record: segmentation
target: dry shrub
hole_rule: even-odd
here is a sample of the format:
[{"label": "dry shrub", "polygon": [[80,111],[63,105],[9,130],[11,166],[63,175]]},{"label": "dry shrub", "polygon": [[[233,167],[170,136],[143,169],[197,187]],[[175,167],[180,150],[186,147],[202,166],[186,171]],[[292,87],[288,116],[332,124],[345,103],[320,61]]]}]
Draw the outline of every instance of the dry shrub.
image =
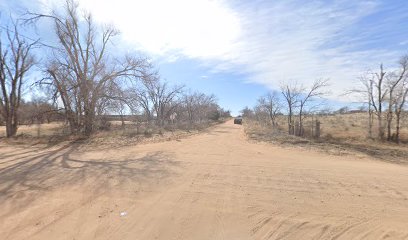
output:
[{"label": "dry shrub", "polygon": [[98,125],[98,129],[104,131],[109,131],[111,129],[112,125],[112,124],[107,118],[103,117],[99,120]]},{"label": "dry shrub", "polygon": [[144,130],[144,136],[149,138],[152,137],[153,133],[153,130],[149,128],[148,128]]},{"label": "dry shrub", "polygon": [[[405,128],[401,136],[404,142],[399,145],[391,142],[380,142],[377,140],[367,138],[367,130],[363,128],[366,126],[363,114],[358,113],[354,116],[349,116],[355,114],[346,114],[339,116],[319,116],[319,120],[322,124],[320,139],[304,138],[288,135],[285,123],[276,129],[253,120],[245,119],[244,123],[244,127],[246,134],[250,140],[269,142],[286,146],[294,146],[311,148],[331,154],[339,155],[350,154],[364,154],[383,161],[401,164],[408,164],[408,150],[407,146],[408,132]],[[310,131],[306,130],[311,126],[309,118],[305,127],[305,135],[309,137]],[[345,128],[340,126],[348,125],[352,120],[356,123],[351,123],[349,127]],[[285,118],[281,118],[279,123],[284,123]],[[335,121],[340,121],[336,125]]]}]

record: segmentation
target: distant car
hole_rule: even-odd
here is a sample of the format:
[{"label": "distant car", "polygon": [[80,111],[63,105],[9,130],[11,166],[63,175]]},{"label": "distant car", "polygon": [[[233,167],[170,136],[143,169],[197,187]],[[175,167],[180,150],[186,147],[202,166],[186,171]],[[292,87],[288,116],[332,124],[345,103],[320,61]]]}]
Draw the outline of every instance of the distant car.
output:
[{"label": "distant car", "polygon": [[242,117],[240,116],[236,117],[234,120],[234,124],[242,124]]}]

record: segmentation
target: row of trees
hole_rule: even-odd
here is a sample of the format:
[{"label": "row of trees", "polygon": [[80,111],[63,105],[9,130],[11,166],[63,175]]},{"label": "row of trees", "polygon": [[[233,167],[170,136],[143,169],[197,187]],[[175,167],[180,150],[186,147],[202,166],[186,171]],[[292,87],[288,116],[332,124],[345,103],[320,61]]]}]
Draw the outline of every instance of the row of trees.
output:
[{"label": "row of trees", "polygon": [[[320,104],[319,101],[317,104],[315,100],[324,96],[328,93],[325,89],[328,85],[328,79],[319,79],[314,81],[310,87],[306,87],[302,85],[298,84],[282,84],[281,89],[282,94],[288,110],[288,133],[291,135],[304,136],[304,120],[307,115],[317,109]],[[296,124],[294,117],[296,113],[297,119],[297,131],[295,131]]]},{"label": "row of trees", "polygon": [[[48,100],[39,98],[30,101],[26,101],[22,100],[20,103],[17,111],[18,121],[19,124],[24,124],[29,125],[36,124],[49,123],[53,121],[61,120],[61,116],[58,112],[54,105],[50,104]],[[2,125],[6,122],[4,118],[4,114],[0,114],[0,125]]]},{"label": "row of trees", "polygon": [[[123,115],[130,112],[140,114],[146,117],[146,121],[162,126],[168,122],[185,120],[191,123],[210,118],[217,118],[228,113],[219,107],[214,96],[209,96],[202,93],[188,93],[183,86],[171,86],[166,82],[161,80],[159,75],[148,59],[130,54],[122,55],[113,51],[112,41],[119,33],[113,26],[100,26],[95,24],[90,14],[80,14],[78,4],[73,0],[68,0],[62,10],[56,9],[50,14],[27,13],[23,24],[36,24],[40,21],[51,21],[54,28],[54,33],[57,40],[54,47],[47,46],[44,52],[48,52],[45,63],[41,65],[43,77],[37,84],[42,89],[54,100],[54,110],[62,114],[69,125],[72,134],[82,133],[89,137],[94,131],[102,115],[112,113]],[[28,41],[19,33],[18,24],[14,24],[14,28],[6,30],[6,43],[0,41],[0,80],[2,93],[0,97],[0,111],[6,124],[7,138],[16,134],[19,121],[19,111],[24,86],[29,83],[26,74],[35,64],[33,47],[44,48],[44,44],[40,44],[36,41]]]},{"label": "row of trees", "polygon": [[[351,90],[345,94],[358,94],[362,97],[365,107],[362,111],[367,112],[368,118],[367,132],[369,138],[375,138],[400,143],[401,124],[406,108],[408,96],[408,56],[403,56],[398,63],[398,67],[387,69],[381,64],[378,72],[369,72],[360,78],[361,86]],[[254,109],[245,108],[242,112],[244,116],[250,116],[254,117],[258,120],[270,123],[272,126],[276,126],[276,116],[285,114],[287,118],[287,128],[290,135],[304,136],[304,118],[321,110],[322,102],[317,100],[329,93],[326,91],[328,84],[328,79],[318,79],[311,85],[307,87],[297,83],[282,83],[280,88],[281,92],[273,92],[259,98]],[[339,113],[345,112],[348,109],[340,109]],[[374,131],[374,125],[376,125],[376,131]]]},{"label": "row of trees", "polygon": [[360,78],[360,80],[364,88],[351,91],[359,93],[363,96],[364,101],[368,107],[368,134],[370,138],[374,137],[373,131],[374,119],[376,120],[377,126],[377,139],[398,142],[400,141],[401,123],[408,96],[408,56],[403,56],[398,63],[398,67],[397,68],[385,70],[383,64],[381,64],[378,72],[369,72]]},{"label": "row of trees", "polygon": [[[162,126],[168,123],[183,122],[187,122],[191,125],[209,120],[217,120],[220,118],[230,117],[230,113],[219,107],[215,95],[209,95],[199,92],[193,92],[190,90],[186,90],[184,86],[175,85],[171,86],[166,82],[161,81],[157,74],[153,74],[143,78],[138,82],[139,84],[128,89],[123,97],[119,100],[120,108],[116,107],[116,113],[121,114],[123,108],[128,107],[134,114],[141,114],[146,122],[150,123],[152,122],[160,126]],[[112,105],[118,104],[116,100]]]},{"label": "row of trees", "polygon": [[257,120],[266,121],[273,127],[277,127],[277,116],[285,114],[287,118],[287,130],[289,135],[304,136],[305,133],[304,128],[304,121],[306,117],[320,106],[323,102],[317,101],[329,93],[326,90],[328,83],[328,79],[318,79],[310,86],[305,86],[296,82],[288,83],[282,83],[280,88],[282,92],[272,92],[258,98],[257,103],[253,110],[246,108],[242,111],[244,117],[255,117]]}]

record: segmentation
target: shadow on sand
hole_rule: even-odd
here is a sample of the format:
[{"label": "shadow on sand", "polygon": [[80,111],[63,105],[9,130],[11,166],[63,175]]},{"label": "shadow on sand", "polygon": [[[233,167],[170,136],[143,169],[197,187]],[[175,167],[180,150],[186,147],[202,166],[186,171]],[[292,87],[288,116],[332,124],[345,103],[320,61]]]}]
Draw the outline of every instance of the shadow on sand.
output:
[{"label": "shadow on sand", "polygon": [[41,194],[54,189],[66,186],[79,186],[86,183],[92,183],[92,192],[101,194],[113,187],[119,187],[123,184],[130,181],[137,184],[136,186],[146,183],[157,182],[165,179],[175,173],[175,169],[179,167],[179,162],[172,160],[171,156],[167,155],[162,152],[155,152],[147,154],[143,156],[122,158],[118,159],[108,156],[100,160],[87,160],[81,157],[78,152],[79,144],[68,144],[53,150],[48,149],[37,151],[18,148],[16,152],[2,154],[0,161],[0,204],[12,201],[18,205],[27,204],[32,201]]}]

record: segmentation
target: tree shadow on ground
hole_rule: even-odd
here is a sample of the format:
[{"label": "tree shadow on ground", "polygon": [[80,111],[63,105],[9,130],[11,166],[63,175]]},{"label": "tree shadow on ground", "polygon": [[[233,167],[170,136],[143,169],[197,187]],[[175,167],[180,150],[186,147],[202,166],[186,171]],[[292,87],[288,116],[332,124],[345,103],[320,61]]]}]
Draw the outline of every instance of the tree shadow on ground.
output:
[{"label": "tree shadow on ground", "polygon": [[[10,201],[19,205],[28,204],[42,194],[51,190],[68,186],[74,186],[92,182],[92,191],[95,193],[102,193],[109,190],[109,188],[118,187],[127,182],[133,182],[138,186],[144,183],[155,182],[163,180],[176,173],[176,170],[180,167],[179,162],[172,160],[171,156],[167,155],[162,152],[155,152],[144,155],[145,156],[126,157],[118,159],[113,156],[107,156],[102,159],[90,160],[80,157],[78,150],[81,144],[71,144],[61,146],[54,150],[43,150],[28,155],[26,150],[21,153],[9,154],[0,160],[0,205]],[[8,213],[2,213],[3,216]]]}]

